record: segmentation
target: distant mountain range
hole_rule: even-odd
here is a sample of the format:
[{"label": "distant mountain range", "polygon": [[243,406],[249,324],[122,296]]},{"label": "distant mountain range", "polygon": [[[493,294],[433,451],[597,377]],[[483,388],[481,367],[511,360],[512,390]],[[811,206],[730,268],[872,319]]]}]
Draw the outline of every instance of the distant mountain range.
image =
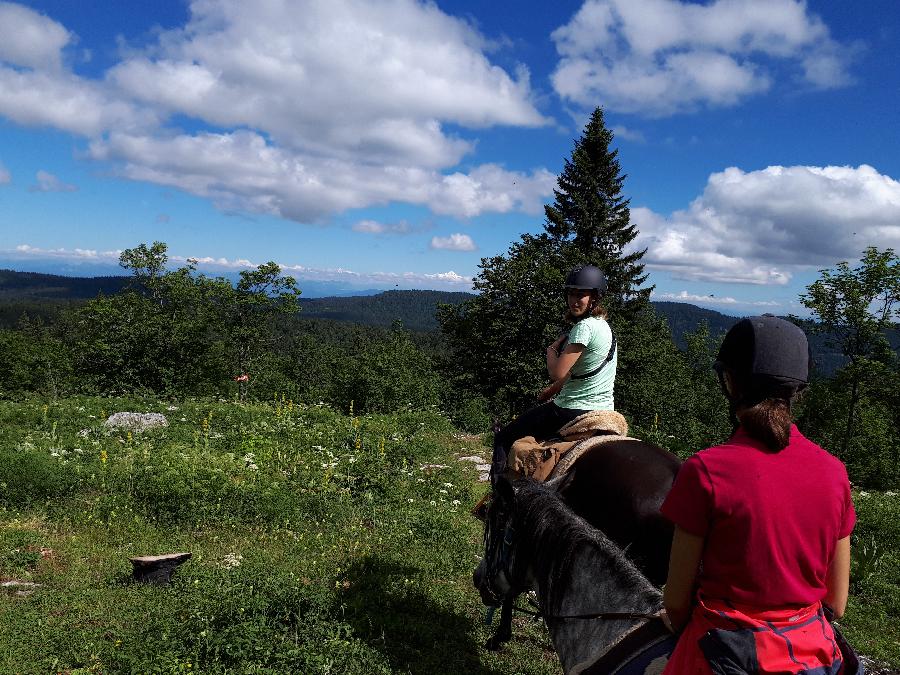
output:
[{"label": "distant mountain range", "polygon": [[[459,304],[471,297],[470,293],[423,290],[401,290],[379,291],[372,290],[359,295],[312,298],[301,297],[301,319],[323,319],[387,327],[398,321],[408,329],[421,332],[433,332],[439,327],[434,313],[439,304]],[[113,294],[122,290],[131,278],[124,276],[72,277],[30,272],[0,270],[0,327],[13,326],[23,312],[51,319],[62,308],[78,304],[99,294]],[[667,320],[676,344],[684,349],[684,334],[695,330],[705,320],[713,337],[725,333],[738,318],[685,303],[671,302],[652,302],[655,311]],[[843,357],[826,346],[824,335],[810,334],[811,347],[818,370],[829,375],[843,363]],[[889,337],[895,349],[900,349],[900,333],[891,330]]]}]

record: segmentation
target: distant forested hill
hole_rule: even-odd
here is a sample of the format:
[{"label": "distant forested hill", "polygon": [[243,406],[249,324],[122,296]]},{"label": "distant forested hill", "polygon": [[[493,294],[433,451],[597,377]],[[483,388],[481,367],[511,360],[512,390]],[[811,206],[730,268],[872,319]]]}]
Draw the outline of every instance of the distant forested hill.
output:
[{"label": "distant forested hill", "polygon": [[[434,333],[438,328],[435,312],[439,304],[460,304],[470,297],[471,293],[424,290],[390,290],[373,295],[301,299],[302,310],[298,318],[302,321],[322,320],[352,323],[389,328],[395,321],[400,321],[405,328],[421,333]],[[14,326],[23,313],[52,321],[61,310],[81,303],[102,293],[111,294],[118,292],[128,283],[130,277],[120,276],[82,278],[4,270],[0,270],[0,328]],[[726,332],[738,318],[689,304],[676,302],[652,302],[655,311],[667,320],[676,344],[681,348],[685,347],[684,334],[693,331],[705,320],[714,339]],[[826,337],[807,330],[816,367],[820,374],[830,374],[843,364],[844,358],[825,345]],[[890,331],[888,337],[894,349],[900,350],[900,331]]]},{"label": "distant forested hill", "polygon": [[381,326],[391,326],[394,322],[400,320],[405,328],[424,332],[437,330],[436,309],[439,304],[460,304],[472,295],[468,293],[425,290],[393,290],[370,296],[356,296],[309,299],[301,299],[301,317],[313,319],[327,319]]},{"label": "distant forested hill", "polygon": [[671,302],[651,302],[653,307],[657,314],[663,317],[667,320],[675,342],[682,350],[685,346],[684,336],[685,332],[693,332],[703,321],[707,322],[711,336],[717,336],[725,333],[738,319],[733,316],[725,315],[716,311],[702,308],[687,303]]},{"label": "distant forested hill", "polygon": [[4,269],[0,271],[0,300],[53,299],[69,300],[74,299],[88,299],[96,297],[101,292],[107,295],[119,292],[129,281],[129,277],[123,276],[93,277],[71,277],[47,274],[15,271]]}]

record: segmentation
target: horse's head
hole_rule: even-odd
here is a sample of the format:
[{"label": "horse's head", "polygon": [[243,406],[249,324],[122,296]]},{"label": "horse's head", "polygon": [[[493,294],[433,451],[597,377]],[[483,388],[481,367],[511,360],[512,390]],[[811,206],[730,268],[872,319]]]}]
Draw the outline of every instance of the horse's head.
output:
[{"label": "horse's head", "polygon": [[501,475],[495,486],[484,519],[484,556],[473,574],[474,585],[479,591],[485,605],[498,606],[504,598],[517,595],[530,586],[527,576],[528,565],[520,559],[517,565],[518,540],[515,533],[522,520],[518,497],[522,485],[528,485],[552,492],[558,491],[564,483],[568,482],[566,477],[538,485],[531,481],[519,481],[517,486]]}]

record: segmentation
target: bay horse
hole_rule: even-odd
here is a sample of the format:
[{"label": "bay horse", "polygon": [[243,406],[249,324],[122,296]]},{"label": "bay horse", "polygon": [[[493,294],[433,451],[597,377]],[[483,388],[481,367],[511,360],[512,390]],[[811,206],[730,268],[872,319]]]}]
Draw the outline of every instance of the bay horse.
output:
[{"label": "bay horse", "polygon": [[[635,439],[618,439],[609,441],[587,452],[576,461],[560,485],[560,497],[568,507],[595,528],[599,529],[620,548],[624,549],[638,568],[653,584],[660,586],[665,582],[674,527],[658,511],[669,490],[682,463],[675,455],[656,445]],[[490,649],[498,649],[512,637],[511,627],[513,606],[516,593],[508,592],[493,603],[502,605],[499,627],[486,645]],[[486,549],[490,544],[487,524],[484,532]]]},{"label": "bay horse", "polygon": [[556,489],[568,479],[564,476],[545,484],[525,478],[513,484],[503,477],[499,481],[486,518],[486,554],[475,574],[475,582],[486,605],[498,598],[529,589],[537,591],[540,612],[566,675],[612,673],[645,674],[660,673],[676,641],[657,616],[662,606],[662,593],[608,537],[573,512],[563,503]]}]

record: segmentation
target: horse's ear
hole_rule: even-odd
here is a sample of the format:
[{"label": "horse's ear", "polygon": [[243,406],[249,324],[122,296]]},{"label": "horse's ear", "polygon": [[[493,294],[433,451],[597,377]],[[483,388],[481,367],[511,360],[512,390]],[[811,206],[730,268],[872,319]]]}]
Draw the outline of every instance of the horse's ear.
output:
[{"label": "horse's ear", "polygon": [[558,494],[562,494],[572,483],[575,473],[574,469],[572,469],[560,476],[551,480],[545,482],[545,485],[549,490]]},{"label": "horse's ear", "polygon": [[515,491],[511,482],[506,476],[501,474],[498,478],[494,487],[494,491],[499,495],[500,499],[510,503],[514,501],[515,495]]}]

